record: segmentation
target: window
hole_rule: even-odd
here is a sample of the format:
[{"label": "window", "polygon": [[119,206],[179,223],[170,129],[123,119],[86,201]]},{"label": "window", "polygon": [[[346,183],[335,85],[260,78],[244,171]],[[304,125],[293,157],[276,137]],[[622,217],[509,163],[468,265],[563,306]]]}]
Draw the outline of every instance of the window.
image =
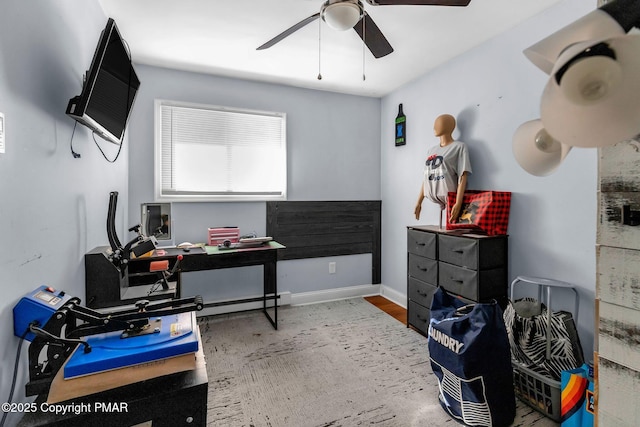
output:
[{"label": "window", "polygon": [[224,107],[183,103],[156,99],[155,106],[156,136],[155,147],[155,176],[156,198],[160,201],[228,201],[266,200],[286,200],[286,115],[282,113],[235,109]]}]

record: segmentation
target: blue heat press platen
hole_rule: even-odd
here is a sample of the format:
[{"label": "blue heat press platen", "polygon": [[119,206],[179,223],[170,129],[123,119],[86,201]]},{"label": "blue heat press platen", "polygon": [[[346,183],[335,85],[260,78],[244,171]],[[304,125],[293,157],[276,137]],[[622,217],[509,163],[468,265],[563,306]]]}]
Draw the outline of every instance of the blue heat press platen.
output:
[{"label": "blue heat press platen", "polygon": [[[64,368],[64,375],[65,379],[151,362],[158,360],[190,353],[195,353],[198,349],[198,340],[195,331],[195,314],[191,312],[161,317],[161,332],[121,339],[121,331],[113,332],[91,336],[85,339],[93,347],[91,352],[85,354],[82,345],[78,346],[67,362]],[[150,318],[152,326],[156,318]]]}]

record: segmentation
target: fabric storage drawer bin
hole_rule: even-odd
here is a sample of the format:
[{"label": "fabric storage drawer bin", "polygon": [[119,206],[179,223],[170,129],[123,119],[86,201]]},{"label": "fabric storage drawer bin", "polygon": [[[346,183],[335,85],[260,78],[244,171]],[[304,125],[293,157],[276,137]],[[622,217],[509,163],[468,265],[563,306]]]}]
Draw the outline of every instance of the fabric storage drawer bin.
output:
[{"label": "fabric storage drawer bin", "polygon": [[484,302],[496,298],[503,297],[505,274],[505,270],[502,268],[478,271],[460,267],[443,262],[439,262],[439,284],[451,293],[476,301]]},{"label": "fabric storage drawer bin", "polygon": [[426,335],[428,333],[428,329],[430,320],[430,309],[427,308],[418,304],[413,301],[409,301],[408,320],[409,324],[411,325],[421,332]]},{"label": "fabric storage drawer bin", "polygon": [[436,255],[437,235],[434,233],[427,233],[413,230],[409,230],[407,237],[407,248],[408,252],[430,258],[436,259]]},{"label": "fabric storage drawer bin", "polygon": [[488,236],[472,232],[448,231],[434,225],[407,226],[407,326],[411,326],[426,335],[428,328],[429,316],[433,293],[440,286],[468,304],[479,302],[490,302],[495,298],[502,308],[506,306],[507,298],[508,236],[504,235]]},{"label": "fabric storage drawer bin", "polygon": [[412,277],[408,281],[409,287],[409,296],[410,300],[415,302],[425,307],[430,307],[432,302],[432,298],[437,288],[436,286],[425,283]]},{"label": "fabric storage drawer bin", "polygon": [[439,259],[442,261],[471,269],[478,269],[478,240],[460,238],[453,236],[440,235],[440,248]]},{"label": "fabric storage drawer bin", "polygon": [[489,269],[501,266],[504,262],[504,254],[506,250],[506,240],[495,238],[471,239],[463,237],[444,235],[439,235],[439,260],[452,264],[471,269]]},{"label": "fabric storage drawer bin", "polygon": [[473,300],[478,301],[478,288],[479,276],[478,271],[455,266],[444,262],[439,262],[440,277],[440,285],[452,294],[462,296]]},{"label": "fabric storage drawer bin", "polygon": [[435,285],[437,284],[438,272],[438,263],[436,260],[422,257],[410,253],[408,259],[408,263],[409,275],[422,281],[428,283]]}]

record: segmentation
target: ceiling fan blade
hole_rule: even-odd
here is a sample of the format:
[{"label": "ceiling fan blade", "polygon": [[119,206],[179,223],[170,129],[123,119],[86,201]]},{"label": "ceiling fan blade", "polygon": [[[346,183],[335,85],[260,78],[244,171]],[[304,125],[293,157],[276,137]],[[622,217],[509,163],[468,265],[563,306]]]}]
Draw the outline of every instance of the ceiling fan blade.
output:
[{"label": "ceiling fan blade", "polygon": [[[393,52],[393,49],[379,28],[375,23],[368,13],[365,12],[363,17],[353,28],[363,40],[366,45],[374,56],[376,58],[381,58]],[[363,38],[363,21],[364,23],[364,29],[365,33]]]},{"label": "ceiling fan blade", "polygon": [[374,6],[385,5],[419,5],[442,6],[467,6],[471,0],[366,0],[369,4]]},{"label": "ceiling fan blade", "polygon": [[256,50],[261,50],[269,48],[303,27],[319,18],[320,13],[316,13],[294,25],[270,40],[257,48]]}]

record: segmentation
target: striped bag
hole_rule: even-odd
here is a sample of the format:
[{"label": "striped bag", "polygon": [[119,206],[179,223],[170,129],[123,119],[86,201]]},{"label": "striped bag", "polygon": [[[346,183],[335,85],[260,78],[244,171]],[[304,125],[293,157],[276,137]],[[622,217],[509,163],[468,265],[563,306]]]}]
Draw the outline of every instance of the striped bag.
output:
[{"label": "striped bag", "polygon": [[[504,312],[504,319],[513,359],[528,368],[544,376],[560,381],[562,371],[574,369],[581,366],[584,362],[583,353],[572,314],[566,311],[548,311],[546,305],[533,298],[526,297],[509,303]],[[551,326],[549,333],[548,328],[549,321]]]}]

